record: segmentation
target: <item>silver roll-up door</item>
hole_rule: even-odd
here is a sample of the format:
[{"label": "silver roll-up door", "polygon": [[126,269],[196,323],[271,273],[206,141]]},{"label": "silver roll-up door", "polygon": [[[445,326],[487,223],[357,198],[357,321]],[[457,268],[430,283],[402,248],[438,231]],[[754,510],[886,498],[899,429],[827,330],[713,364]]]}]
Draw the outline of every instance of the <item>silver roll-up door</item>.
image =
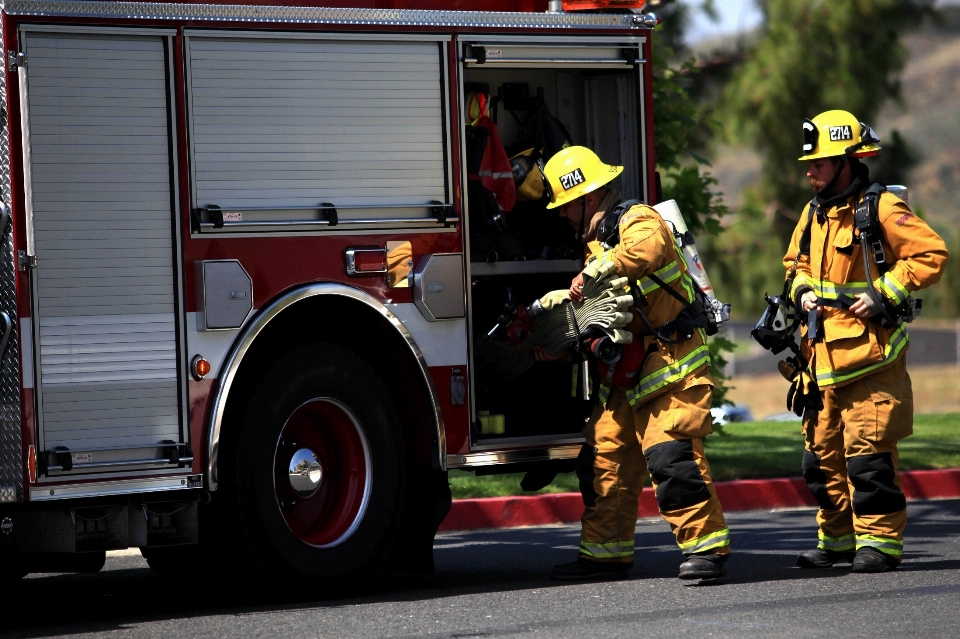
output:
[{"label": "silver roll-up door", "polygon": [[178,372],[174,224],[172,209],[168,61],[165,39],[157,36],[27,31],[25,37],[28,65],[29,144],[36,256],[34,306],[38,364],[38,400],[42,450],[69,449],[75,472],[122,470],[122,462],[162,456],[161,442],[182,443]]},{"label": "silver roll-up door", "polygon": [[243,219],[310,220],[317,212],[291,210],[297,207],[314,207],[325,202],[337,206],[341,224],[362,219],[425,218],[424,204],[449,202],[446,192],[441,55],[438,42],[282,39],[251,37],[226,38],[191,35],[188,40],[190,120],[195,203],[197,207],[244,208]]}]

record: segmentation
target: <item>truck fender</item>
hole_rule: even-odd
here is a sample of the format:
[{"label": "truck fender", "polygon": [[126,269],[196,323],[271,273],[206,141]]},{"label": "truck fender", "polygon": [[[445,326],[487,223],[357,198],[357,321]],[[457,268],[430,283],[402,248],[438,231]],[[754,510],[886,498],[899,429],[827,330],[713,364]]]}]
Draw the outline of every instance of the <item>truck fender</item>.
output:
[{"label": "truck fender", "polygon": [[221,429],[231,388],[244,357],[262,331],[285,310],[305,299],[320,296],[336,296],[349,298],[364,304],[384,317],[403,339],[418,365],[425,385],[429,392],[433,409],[439,468],[446,471],[446,452],[444,423],[438,394],[424,357],[415,340],[399,319],[379,301],[365,292],[345,285],[333,283],[315,283],[296,288],[276,299],[258,313],[244,330],[227,355],[218,378],[212,407],[207,422],[207,456],[206,479],[208,490],[215,491],[218,486],[217,464]]}]

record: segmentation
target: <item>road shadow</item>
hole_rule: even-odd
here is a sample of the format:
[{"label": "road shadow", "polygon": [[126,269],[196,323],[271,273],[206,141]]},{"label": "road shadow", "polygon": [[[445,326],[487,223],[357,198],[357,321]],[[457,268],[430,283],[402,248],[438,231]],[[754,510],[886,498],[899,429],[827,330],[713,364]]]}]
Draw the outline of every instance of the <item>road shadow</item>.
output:
[{"label": "road shadow", "polygon": [[[157,578],[139,557],[112,557],[100,574],[33,575],[17,583],[0,585],[0,637],[36,637],[65,636],[95,632],[123,631],[132,625],[213,616],[239,617],[311,609],[337,609],[384,602],[422,601],[484,593],[557,588],[593,588],[602,594],[604,585],[554,582],[547,578],[552,565],[574,560],[579,542],[579,525],[440,534],[435,544],[436,573],[428,578],[384,573],[371,580],[361,595],[348,599],[309,602],[295,601],[262,579],[249,579],[195,574],[172,580]],[[849,575],[849,566],[820,570],[801,570],[795,567],[797,553],[816,544],[816,526],[813,508],[785,511],[736,513],[728,516],[734,552],[727,565],[728,579],[714,588],[734,589],[737,585],[812,579],[832,579]],[[920,549],[910,550],[911,541],[953,539],[960,528],[960,500],[911,503],[903,572],[960,570],[960,559]],[[685,588],[676,576],[682,558],[667,524],[658,518],[638,521],[636,532],[636,557],[631,581],[672,592]]]}]

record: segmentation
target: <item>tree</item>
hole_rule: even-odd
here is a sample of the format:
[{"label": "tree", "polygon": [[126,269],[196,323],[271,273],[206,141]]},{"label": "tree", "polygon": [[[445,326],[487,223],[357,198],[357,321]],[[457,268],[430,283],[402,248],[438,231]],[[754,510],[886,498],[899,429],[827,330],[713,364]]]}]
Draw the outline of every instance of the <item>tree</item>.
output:
[{"label": "tree", "polygon": [[[797,161],[801,145],[800,126],[803,120],[830,109],[843,109],[854,113],[862,122],[871,122],[887,99],[900,99],[898,75],[906,63],[907,54],[900,38],[905,30],[918,26],[924,17],[932,14],[935,0],[760,0],[765,18],[763,34],[725,91],[720,112],[727,113],[730,134],[753,143],[765,160],[758,197],[775,205],[774,230],[786,241],[811,193]],[[886,170],[897,170],[887,163]]]},{"label": "tree", "polygon": [[[661,177],[664,199],[675,199],[690,230],[714,237],[722,232],[720,218],[728,212],[720,196],[711,190],[717,181],[704,170],[708,163],[693,151],[704,129],[712,126],[704,109],[694,101],[689,92],[690,77],[697,71],[691,59],[672,69],[667,61],[678,56],[670,44],[681,46],[685,16],[685,6],[678,4],[666,4],[661,15],[665,18],[654,37],[653,58],[654,69],[653,98],[655,151],[658,171]],[[719,335],[710,341],[712,373],[719,379],[723,379],[722,370],[726,363],[722,353],[732,351],[735,345]],[[718,406],[726,402],[727,387],[722,382],[713,395],[713,405]],[[658,39],[661,31],[666,38]]]}]

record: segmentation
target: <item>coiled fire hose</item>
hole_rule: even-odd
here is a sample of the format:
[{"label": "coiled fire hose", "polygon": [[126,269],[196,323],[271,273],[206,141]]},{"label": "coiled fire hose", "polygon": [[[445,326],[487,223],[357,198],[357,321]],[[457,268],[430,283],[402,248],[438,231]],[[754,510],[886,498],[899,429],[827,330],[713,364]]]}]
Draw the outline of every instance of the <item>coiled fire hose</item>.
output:
[{"label": "coiled fire hose", "polygon": [[613,263],[606,263],[595,269],[584,269],[583,302],[571,302],[568,290],[552,291],[539,300],[543,313],[536,317],[529,337],[522,346],[523,350],[531,349],[535,345],[542,346],[550,355],[558,355],[565,349],[575,346],[583,335],[600,330],[616,344],[628,344],[632,342],[632,334],[623,329],[632,319],[630,310],[634,302],[628,287],[628,278],[615,276]]}]

